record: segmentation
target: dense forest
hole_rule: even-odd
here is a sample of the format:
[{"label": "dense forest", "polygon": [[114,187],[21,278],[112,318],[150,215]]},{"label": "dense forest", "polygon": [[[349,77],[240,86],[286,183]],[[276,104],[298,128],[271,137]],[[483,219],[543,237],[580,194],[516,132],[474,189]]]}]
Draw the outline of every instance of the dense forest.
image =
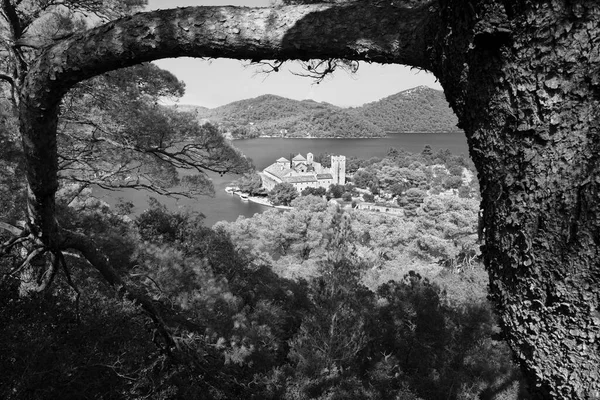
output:
[{"label": "dense forest", "polygon": [[[519,376],[506,345],[491,336],[498,333],[493,315],[485,297],[485,273],[477,264],[460,271],[440,270],[428,277],[398,265],[394,273],[360,252],[391,252],[398,242],[385,242],[397,225],[378,216],[360,216],[328,206],[325,201],[308,195],[295,203],[296,209],[288,214],[268,213],[260,218],[274,220],[286,233],[277,249],[275,241],[261,256],[247,250],[236,232],[235,245],[226,229],[203,227],[199,216],[171,212],[156,204],[132,221],[113,209],[64,210],[64,224],[89,231],[131,283],[150,294],[158,306],[177,316],[176,348],[169,350],[135,304],[121,301],[89,271],[75,255],[66,255],[73,266],[71,278],[79,293],[63,282],[42,298],[21,298],[15,280],[4,283],[0,308],[3,324],[0,334],[4,349],[0,357],[4,372],[0,378],[0,393],[3,398],[64,398],[327,399],[402,399],[477,398],[518,399]],[[271,265],[266,259],[279,256],[285,248],[287,261]],[[262,228],[260,241],[274,239],[268,228]],[[378,224],[367,240],[364,229]],[[388,254],[391,261],[400,264],[399,255]],[[384,282],[383,273],[396,280]],[[313,247],[309,257],[303,246]]]},{"label": "dense forest", "polygon": [[[370,194],[373,202],[404,208],[405,217],[358,211],[307,193],[291,202],[293,209],[286,213],[274,211],[211,228],[204,226],[202,216],[165,208],[155,201],[141,215],[131,215],[131,204],[123,203],[111,208],[91,196],[91,185],[110,187],[141,187],[163,193],[175,184],[191,193],[210,193],[210,184],[202,174],[203,168],[248,171],[247,161],[227,144],[214,126],[196,124],[193,116],[154,104],[162,94],[181,95],[183,87],[171,75],[148,64],[108,74],[77,87],[67,99],[61,121],[61,185],[57,205],[58,224],[68,232],[84,233],[120,278],[115,286],[77,250],[62,253],[53,283],[38,291],[29,265],[41,261],[39,252],[24,261],[19,245],[23,239],[2,231],[3,253],[0,263],[0,342],[4,344],[0,357],[0,398],[11,399],[147,398],[152,399],[440,399],[519,399],[527,392],[486,299],[486,275],[478,260],[476,179],[466,182],[460,177],[473,166],[462,157],[427,147],[418,155],[391,148],[385,159],[347,160],[353,183],[331,189],[331,198],[364,198]],[[1,220],[20,225],[27,193],[23,179],[23,157],[9,100],[3,100]],[[119,99],[129,95],[131,108]]]},{"label": "dense forest", "polygon": [[413,132],[459,132],[457,117],[449,106],[442,92],[425,86],[421,86],[409,89],[377,101],[349,110],[354,114],[358,116],[363,120],[368,121],[384,131],[396,133]]},{"label": "dense forest", "polygon": [[247,138],[265,136],[294,137],[380,137],[390,132],[396,133],[409,132],[452,132],[459,131],[456,126],[457,120],[444,97],[443,92],[421,86],[360,107],[352,108],[342,108],[326,103],[320,103],[310,100],[299,101],[272,95],[265,95],[250,99],[238,101],[213,109],[184,105],[181,109],[195,112],[199,121],[209,121],[233,138]]},{"label": "dense forest", "polygon": [[[521,399],[527,391],[505,345],[486,295],[487,276],[478,259],[477,215],[479,202],[476,193],[459,192],[446,181],[473,166],[461,157],[442,151],[431,153],[427,146],[420,155],[392,149],[384,159],[363,160],[344,190],[355,191],[375,181],[370,190],[382,194],[396,190],[398,200],[416,189],[426,194],[402,206],[409,212],[403,217],[355,210],[307,193],[292,201],[293,210],[284,213],[274,210],[210,228],[203,225],[201,215],[169,210],[155,201],[141,215],[132,216],[126,203],[111,209],[83,193],[69,205],[62,203],[59,214],[63,227],[85,231],[109,257],[129,285],[151,297],[173,327],[174,348],[167,345],[136,303],[122,300],[109,286],[100,283],[78,254],[64,254],[70,265],[69,279],[58,281],[51,292],[36,296],[21,296],[19,278],[2,280],[0,341],[6,345],[1,355],[0,397],[8,399],[36,398],[269,399]],[[10,268],[10,258],[6,259],[2,268]],[[379,174],[373,179],[364,179],[370,173]]]}]

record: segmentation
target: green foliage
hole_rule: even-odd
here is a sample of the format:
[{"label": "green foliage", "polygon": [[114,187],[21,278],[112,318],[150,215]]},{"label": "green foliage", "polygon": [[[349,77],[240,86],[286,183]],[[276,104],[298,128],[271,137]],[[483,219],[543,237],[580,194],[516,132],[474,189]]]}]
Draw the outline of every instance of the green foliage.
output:
[{"label": "green foliage", "polygon": [[314,308],[305,316],[298,332],[290,343],[289,357],[294,366],[294,378],[300,391],[311,398],[329,398],[335,392],[334,398],[361,398],[367,391],[357,379],[361,365],[367,361],[368,349],[371,339],[370,325],[374,302],[372,293],[359,283],[356,269],[349,260],[342,260],[325,265],[321,276],[311,282],[309,295]]},{"label": "green foliage", "polygon": [[443,187],[446,189],[459,189],[463,184],[463,182],[462,177],[453,175],[446,178],[443,183]]},{"label": "green foliage", "polygon": [[[476,230],[478,220],[479,202],[475,200],[452,197],[431,197],[412,207],[410,215],[401,216],[359,211],[344,211],[352,227],[348,241],[353,245],[359,260],[372,267],[366,277],[370,287],[376,286],[384,280],[401,277],[410,267],[440,269],[439,263],[451,269],[469,267],[476,261],[479,253]],[[310,277],[315,275],[319,262],[326,260],[329,234],[335,226],[337,212],[335,205],[329,205],[321,197],[303,196],[290,203],[294,208],[284,213],[270,210],[250,218],[241,218],[232,223],[221,223],[216,225],[229,233],[239,249],[248,253],[256,260],[271,263],[276,271],[286,277]]]},{"label": "green foliage", "polygon": [[[460,199],[455,195],[434,196],[433,188],[438,187],[440,191],[444,180],[450,176],[444,165],[427,165],[421,154],[413,154],[400,150],[390,151],[395,160],[387,158],[355,173],[355,181],[361,182],[361,177],[377,176],[379,166],[398,175],[402,181],[395,181],[388,175],[388,183],[396,192],[382,191],[376,203],[384,207],[392,207],[392,203],[399,202],[402,207],[397,215],[378,215],[372,212],[357,211],[353,213],[348,212],[352,222],[355,245],[361,261],[373,267],[364,279],[372,289],[387,280],[401,278],[409,269],[426,268],[436,271],[442,266],[453,270],[467,268],[477,261],[479,254],[476,231],[478,220],[479,204],[476,199]],[[273,264],[275,270],[285,277],[313,277],[327,251],[323,233],[330,229],[335,214],[322,201],[311,204],[294,201],[291,205],[296,208],[283,214],[268,211],[249,219],[241,219],[234,223],[221,225],[232,235],[237,246],[259,260]],[[368,202],[375,202],[373,193],[364,193],[362,198]],[[440,156],[450,160],[454,159],[452,154],[442,151]],[[371,192],[378,193],[378,187],[372,187]]]},{"label": "green foliage", "polygon": [[207,119],[218,125],[221,131],[228,133],[234,138],[244,138],[262,136],[300,137],[381,137],[385,134],[370,122],[364,120],[341,108],[325,103],[318,103],[311,100],[298,101],[272,95],[264,95],[256,98],[238,101],[213,109],[197,108],[197,119]]},{"label": "green foliage", "polygon": [[324,370],[347,370],[356,367],[356,357],[364,351],[370,341],[368,335],[366,327],[369,321],[370,310],[364,305],[372,303],[373,294],[359,283],[356,267],[347,260],[341,260],[325,266],[320,275],[311,282],[309,296],[315,308],[304,318],[300,329],[291,344],[290,359],[296,364],[297,372],[313,377],[323,374]]},{"label": "green foliage", "polygon": [[408,210],[413,210],[419,207],[423,202],[427,196],[427,195],[424,191],[417,188],[411,188],[406,191],[402,197],[398,198],[398,204]]},{"label": "green foliage", "polygon": [[300,212],[305,211],[316,213],[325,212],[328,208],[327,202],[323,200],[322,196],[306,195],[307,196],[298,197],[292,201],[291,206]]},{"label": "green foliage", "polygon": [[149,208],[139,215],[135,221],[142,240],[160,243],[172,243],[183,242],[187,239],[186,235],[190,225],[200,225],[203,217],[200,213],[193,216],[179,213],[174,213],[168,212],[166,206],[162,205],[154,198],[150,198],[149,203]]},{"label": "green foliage", "polygon": [[269,193],[269,199],[272,204],[276,205],[280,205],[289,206],[292,201],[299,195],[297,191],[292,184],[286,182],[282,182],[275,185]]},{"label": "green foliage", "polygon": [[367,162],[352,175],[352,181],[358,188],[367,189],[374,195],[380,195],[379,205],[387,207],[401,206],[407,216],[412,216],[422,202],[425,197],[444,194],[466,198],[479,199],[478,184],[473,165],[462,156],[456,156],[447,150],[441,150],[432,155],[430,146],[423,152],[414,154],[401,149],[391,148],[384,159],[374,163]]},{"label": "green foliage", "polygon": [[368,103],[361,107],[352,110],[356,115],[370,122],[386,132],[400,133],[411,132],[456,132],[460,130],[456,127],[458,120],[449,106],[442,92],[424,86],[420,86],[415,88],[406,90],[373,103]]},{"label": "green foliage", "polygon": [[402,196],[406,189],[409,184],[406,182],[397,182],[393,184],[392,184],[390,188],[389,189],[393,196]]},{"label": "green foliage", "polygon": [[321,187],[316,188],[312,187],[308,187],[303,190],[302,189],[301,195],[304,196],[308,196],[310,195],[315,196],[322,197],[326,195],[327,191],[325,188]]},{"label": "green foliage", "polygon": [[[71,288],[61,283],[46,299],[19,298],[15,281],[4,282],[0,295],[0,317],[3,321],[0,338],[6,345],[0,357],[0,395],[6,398],[65,398],[98,397],[115,398],[296,399],[459,399],[501,393],[514,400],[518,377],[505,345],[490,340],[497,327],[485,298],[485,280],[472,274],[439,274],[435,283],[414,274],[371,290],[365,284],[365,278],[375,265],[369,254],[381,255],[384,248],[389,259],[400,248],[409,249],[417,233],[443,228],[439,235],[455,236],[472,223],[460,218],[474,201],[458,199],[449,202],[427,199],[410,222],[339,209],[319,197],[307,195],[292,200],[293,209],[283,214],[274,210],[231,224],[218,224],[213,230],[202,225],[202,216],[170,211],[156,201],[132,223],[108,210],[89,208],[72,216],[66,208],[61,221],[69,230],[86,228],[111,255],[132,284],[152,297],[166,319],[179,326],[172,333],[177,344],[171,358],[160,339],[152,340],[151,326],[136,306],[109,295],[108,289],[98,285],[86,268],[72,268],[74,280],[83,294],[78,310]],[[295,264],[313,272],[295,275],[296,281],[284,279],[274,272]],[[77,258],[68,256],[70,265],[79,266]],[[257,249],[270,253],[256,258]],[[478,291],[468,289],[478,281]]]},{"label": "green foliage", "polygon": [[206,171],[243,173],[250,168],[249,162],[226,141],[214,126],[198,124],[193,114],[180,112],[157,104],[161,97],[180,97],[184,91],[184,86],[176,77],[152,64],[144,64],[114,71],[81,83],[70,92],[65,100],[61,115],[59,141],[59,166],[63,183],[70,181],[82,185],[95,185],[106,188],[142,188],[163,194],[171,192],[191,194],[212,194],[212,184],[206,175]]},{"label": "green foliage", "polygon": [[373,184],[378,185],[378,180],[377,175],[374,171],[365,169],[360,169],[353,174],[352,181],[354,185],[359,188],[365,189],[369,187]]},{"label": "green foliage", "polygon": [[[149,236],[147,243],[138,256],[138,274],[143,273],[143,280],[153,295],[183,313],[190,322],[198,326],[199,330],[182,339],[191,352],[208,352],[217,357],[205,368],[219,372],[208,378],[216,393],[225,398],[248,398],[251,394],[246,385],[271,369],[285,361],[288,347],[287,342],[299,327],[301,314],[308,307],[303,286],[280,278],[268,267],[250,263],[245,255],[235,250],[230,238],[224,231],[203,227],[196,219],[184,214],[170,212],[159,205],[152,210],[152,216],[140,216],[137,226],[147,226],[154,221],[167,232],[177,232],[173,241],[165,241],[165,235]],[[155,229],[145,229],[149,232],[159,232]]]},{"label": "green foliage", "polygon": [[495,388],[511,382],[518,376],[518,372],[510,362],[510,355],[505,345],[492,341],[491,336],[496,326],[490,307],[484,299],[476,300],[470,298],[468,302],[451,304],[446,301],[446,294],[435,284],[415,273],[410,273],[400,282],[391,282],[380,287],[377,292],[381,306],[378,318],[381,322],[377,344],[385,348],[389,357],[393,356],[398,360],[398,369],[405,373],[410,383],[410,387],[420,396],[426,399],[451,398],[476,398],[481,391],[488,387],[493,394]]},{"label": "green foliage", "polygon": [[165,360],[152,342],[151,332],[145,329],[147,322],[136,306],[129,303],[106,297],[90,288],[82,299],[78,314],[74,302],[65,288],[57,289],[54,294],[38,298],[19,298],[17,287],[3,286],[0,295],[0,317],[3,322],[0,328],[0,339],[4,345],[0,357],[0,364],[3,372],[0,376],[0,396],[4,399],[51,399],[111,398],[118,399],[136,397],[155,389],[161,392],[160,385],[152,386],[164,377],[159,364]]},{"label": "green foliage", "polygon": [[453,159],[447,162],[448,168],[448,172],[454,177],[462,177],[463,171],[463,166],[461,162],[455,159]]},{"label": "green foliage", "polygon": [[255,172],[245,174],[239,179],[234,182],[234,183],[241,191],[249,194],[253,196],[261,196],[266,194],[266,190],[262,186],[262,180],[259,174]]},{"label": "green foliage", "polygon": [[328,196],[336,199],[341,198],[345,191],[345,187],[344,185],[336,184],[331,184],[328,190]]},{"label": "green foliage", "polygon": [[363,195],[363,198],[365,202],[374,202],[375,200],[374,195],[370,193],[367,193]]}]

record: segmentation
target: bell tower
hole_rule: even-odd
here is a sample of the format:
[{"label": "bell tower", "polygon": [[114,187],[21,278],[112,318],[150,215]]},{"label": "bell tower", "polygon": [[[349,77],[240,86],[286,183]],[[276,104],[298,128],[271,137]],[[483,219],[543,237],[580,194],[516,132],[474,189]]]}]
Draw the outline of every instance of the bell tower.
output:
[{"label": "bell tower", "polygon": [[346,159],[344,155],[340,156],[331,156],[331,172],[333,179],[333,183],[336,184],[344,185],[346,177],[345,170]]}]

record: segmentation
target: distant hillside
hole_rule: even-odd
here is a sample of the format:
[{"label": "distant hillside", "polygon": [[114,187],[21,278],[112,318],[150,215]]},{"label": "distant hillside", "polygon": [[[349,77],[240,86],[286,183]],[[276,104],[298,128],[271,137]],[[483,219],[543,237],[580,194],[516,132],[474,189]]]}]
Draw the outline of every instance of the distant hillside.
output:
[{"label": "distant hillside", "polygon": [[319,103],[311,100],[299,101],[273,95],[263,95],[258,97],[234,102],[212,109],[207,109],[200,107],[196,110],[198,120],[207,120],[217,125],[225,132],[229,133],[235,138],[245,138],[263,136],[305,137],[380,137],[386,135],[382,130],[368,121],[364,121],[347,110],[325,103]]},{"label": "distant hillside", "polygon": [[357,108],[350,109],[353,113],[364,121],[368,121],[386,132],[461,132],[457,127],[458,119],[448,104],[442,91],[437,90],[424,86],[420,86],[415,88],[406,90],[375,102],[369,103]]},{"label": "distant hillside", "polygon": [[187,105],[177,107],[185,111],[196,111],[198,121],[208,121],[219,126],[222,131],[233,138],[249,138],[263,136],[302,137],[382,137],[388,132],[442,132],[459,131],[456,127],[457,120],[445,100],[442,92],[425,87],[417,87],[357,108],[342,108],[326,103],[320,103],[310,100],[299,101],[273,95],[263,95],[255,98],[237,101],[212,109]]}]

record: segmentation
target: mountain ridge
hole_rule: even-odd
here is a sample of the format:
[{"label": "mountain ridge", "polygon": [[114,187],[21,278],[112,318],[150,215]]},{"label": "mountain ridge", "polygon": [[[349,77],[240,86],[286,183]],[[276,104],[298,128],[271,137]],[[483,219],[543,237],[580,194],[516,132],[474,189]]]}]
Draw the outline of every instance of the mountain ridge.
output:
[{"label": "mountain ridge", "polygon": [[261,137],[320,138],[359,138],[382,137],[389,133],[440,132],[462,132],[456,126],[458,121],[445,99],[443,92],[424,86],[418,86],[357,107],[344,108],[329,103],[310,100],[295,100],[272,94],[265,94],[252,98],[239,100],[211,109],[205,107],[189,105],[178,105],[178,109],[195,112],[199,122],[210,122],[218,126],[225,135],[233,139]]}]

